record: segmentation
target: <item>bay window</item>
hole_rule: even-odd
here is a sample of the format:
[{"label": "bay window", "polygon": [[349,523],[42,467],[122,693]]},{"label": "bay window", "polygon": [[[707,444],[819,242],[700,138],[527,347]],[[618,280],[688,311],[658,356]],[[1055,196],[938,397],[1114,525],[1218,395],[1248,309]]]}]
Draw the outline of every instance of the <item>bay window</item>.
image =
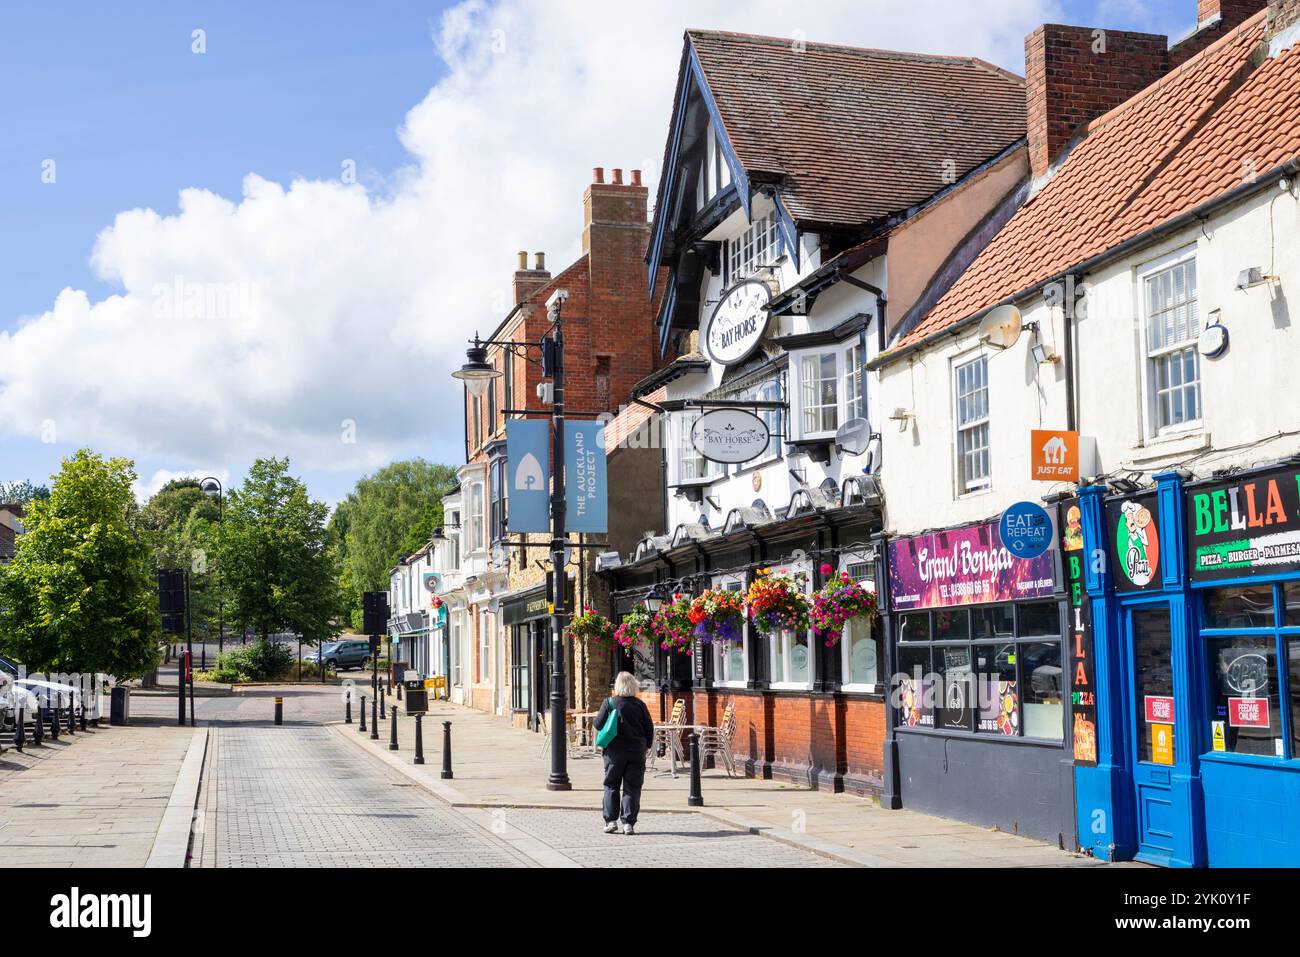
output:
[{"label": "bay window", "polygon": [[838,371],[837,354],[832,351],[802,356],[800,366],[802,401],[803,431],[805,435],[837,431],[839,426],[838,411]]},{"label": "bay window", "polygon": [[844,352],[845,359],[843,376],[844,386],[843,390],[845,410],[845,419],[864,418],[866,414],[866,397],[865,386],[864,351],[861,343],[856,343]]}]

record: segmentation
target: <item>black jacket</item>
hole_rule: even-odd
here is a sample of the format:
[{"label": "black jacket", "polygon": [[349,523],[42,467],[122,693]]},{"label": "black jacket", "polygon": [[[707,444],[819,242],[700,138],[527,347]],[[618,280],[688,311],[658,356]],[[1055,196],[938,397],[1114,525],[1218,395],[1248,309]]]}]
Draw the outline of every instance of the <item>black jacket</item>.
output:
[{"label": "black jacket", "polygon": [[636,697],[615,696],[604,700],[596,716],[594,726],[598,734],[608,718],[611,706],[619,713],[618,734],[606,751],[628,754],[643,754],[654,745],[654,730],[652,718],[644,702]]}]

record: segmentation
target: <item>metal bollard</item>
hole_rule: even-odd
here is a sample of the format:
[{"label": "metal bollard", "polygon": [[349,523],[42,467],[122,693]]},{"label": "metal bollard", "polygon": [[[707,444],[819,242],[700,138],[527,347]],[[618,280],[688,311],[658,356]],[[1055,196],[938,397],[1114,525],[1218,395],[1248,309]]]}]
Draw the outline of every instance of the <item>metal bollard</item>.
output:
[{"label": "metal bollard", "polygon": [[37,746],[41,746],[43,739],[43,718],[42,711],[38,698],[36,711],[34,713],[34,720],[33,743]]},{"label": "metal bollard", "polygon": [[52,740],[58,740],[60,730],[59,725],[58,704],[59,706],[58,695],[49,710],[50,734]]},{"label": "metal bollard", "polygon": [[20,704],[17,711],[17,723],[15,729],[15,747],[18,753],[23,753],[25,741],[25,716],[22,704]]},{"label": "metal bollard", "polygon": [[395,705],[391,709],[391,716],[390,735],[389,750],[394,751],[399,750],[398,739],[398,731],[397,726],[398,710]]},{"label": "metal bollard", "polygon": [[696,731],[692,731],[689,736],[690,746],[690,791],[688,797],[688,806],[697,807],[704,805],[704,800],[702,795],[700,757],[699,752],[699,737]]},{"label": "metal bollard", "polygon": [[70,694],[67,718],[67,726],[66,730],[69,735],[75,735],[75,702],[74,697]]},{"label": "metal bollard", "polygon": [[379,715],[380,719],[387,719],[385,703],[385,697],[382,693],[382,682],[380,688],[381,692],[378,696],[379,710]]},{"label": "metal bollard", "polygon": [[451,748],[451,721],[443,721],[443,764],[441,774],[442,779],[453,779]]},{"label": "metal bollard", "polygon": [[367,729],[366,722],[366,697],[363,693],[360,697],[360,721],[359,730],[361,733],[365,733]]},{"label": "metal bollard", "polygon": [[415,716],[415,751],[414,764],[422,766],[425,762],[423,753],[422,730],[422,714],[417,713]]},{"label": "metal bollard", "polygon": [[280,696],[276,696],[274,702],[274,723],[277,727],[283,725],[283,698]]},{"label": "metal bollard", "polygon": [[401,683],[396,684],[396,698],[399,702],[403,700],[403,688]]},{"label": "metal bollard", "polygon": [[351,707],[352,695],[350,689],[345,695],[345,724],[352,724],[352,714]]},{"label": "metal bollard", "polygon": [[380,718],[379,709],[379,700],[377,696],[371,703],[372,708],[371,719],[371,729],[370,738],[373,740],[379,740],[379,735],[378,726]]}]

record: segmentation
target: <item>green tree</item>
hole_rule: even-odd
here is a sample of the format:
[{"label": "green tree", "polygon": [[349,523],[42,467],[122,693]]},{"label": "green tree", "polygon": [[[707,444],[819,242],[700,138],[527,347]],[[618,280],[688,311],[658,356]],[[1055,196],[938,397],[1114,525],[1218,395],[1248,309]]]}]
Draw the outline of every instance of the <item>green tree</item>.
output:
[{"label": "green tree", "polygon": [[137,476],[130,460],[116,458],[107,460],[85,448],[64,460],[47,499],[32,499],[24,520],[28,533],[19,539],[14,560],[0,569],[0,648],[34,670],[61,672],[105,672],[123,679],[142,676],[156,666],[161,640],[156,591],[148,542],[139,525],[139,511],[131,488]]},{"label": "green tree", "polygon": [[191,622],[199,637],[214,636],[218,633],[221,578],[219,572],[220,506],[215,497],[203,492],[197,478],[181,478],[167,482],[142,508],[142,523],[149,535],[155,569],[187,569],[190,573]]},{"label": "green tree", "polygon": [[36,500],[48,499],[50,495],[49,487],[34,485],[29,479],[18,482],[0,482],[0,504],[16,504],[25,506]]},{"label": "green tree", "polygon": [[340,584],[353,626],[360,627],[362,596],[365,591],[388,590],[390,571],[399,558],[420,548],[443,521],[442,498],[457,484],[453,467],[416,459],[393,463],[360,480],[353,491],[335,510],[330,523],[331,536],[336,541],[341,567]]},{"label": "green tree", "polygon": [[336,559],[326,531],[328,508],[324,503],[311,500],[301,480],[288,474],[289,459],[257,459],[240,488],[228,492],[220,556],[228,600],[227,613],[235,625],[251,627],[263,640],[274,631],[286,630],[301,634],[305,643],[314,643],[338,634],[336,619],[341,610]]}]

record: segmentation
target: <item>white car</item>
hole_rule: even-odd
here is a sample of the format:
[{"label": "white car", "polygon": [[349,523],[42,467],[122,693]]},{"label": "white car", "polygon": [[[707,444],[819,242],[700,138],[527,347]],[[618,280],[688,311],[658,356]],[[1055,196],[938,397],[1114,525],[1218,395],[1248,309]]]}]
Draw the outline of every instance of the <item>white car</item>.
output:
[{"label": "white car", "polygon": [[34,696],[44,708],[57,707],[61,711],[68,706],[70,697],[74,708],[74,716],[84,712],[81,691],[74,686],[30,678],[14,679],[15,686],[24,689]]}]

